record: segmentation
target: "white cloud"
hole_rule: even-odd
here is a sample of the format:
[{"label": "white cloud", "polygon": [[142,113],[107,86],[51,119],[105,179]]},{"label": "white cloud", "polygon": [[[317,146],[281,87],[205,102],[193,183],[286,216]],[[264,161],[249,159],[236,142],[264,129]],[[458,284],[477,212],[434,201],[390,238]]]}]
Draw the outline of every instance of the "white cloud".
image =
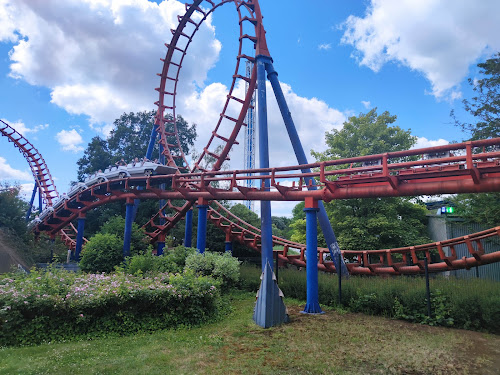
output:
[{"label": "white cloud", "polygon": [[[14,46],[9,55],[11,62],[10,75],[34,85],[41,85],[51,89],[52,102],[71,113],[89,115],[91,124],[97,124],[96,130],[109,131],[104,123],[110,123],[124,112],[153,109],[158,94],[153,89],[159,85],[159,78],[155,75],[162,70],[161,58],[166,57],[164,43],[171,39],[170,29],[177,27],[177,15],[184,13],[184,4],[174,0],[166,0],[158,4],[144,0],[70,0],[66,1],[50,0],[35,2],[28,0],[0,0],[0,19],[2,26],[0,41],[14,41]],[[190,46],[190,52],[184,59],[182,73],[182,83],[177,90],[180,96],[190,93],[195,86],[202,87],[208,71],[216,62],[222,45],[215,38],[215,30],[209,18],[201,27]]]},{"label": "white cloud", "polygon": [[318,49],[321,50],[330,50],[331,48],[331,44],[329,43],[326,43],[318,45]]},{"label": "white cloud", "polygon": [[365,109],[369,109],[371,106],[371,102],[369,101],[361,101],[361,102],[365,108]]},{"label": "white cloud", "polygon": [[430,140],[424,137],[417,137],[417,141],[415,145],[411,148],[414,149],[430,147],[431,147],[450,144],[448,140],[442,139],[434,140]]},{"label": "white cloud", "polygon": [[61,145],[63,151],[70,151],[76,153],[84,150],[84,148],[80,145],[84,142],[81,136],[75,129],[68,130],[70,131],[63,130],[57,133],[56,138],[57,142]]},{"label": "white cloud", "polygon": [[0,156],[0,179],[4,179],[20,181],[28,181],[34,179],[31,173],[27,171],[23,171],[15,169],[8,164],[6,159]]},{"label": "white cloud", "polygon": [[467,75],[469,66],[485,55],[500,49],[500,23],[497,18],[500,11],[500,2],[496,0],[473,1],[435,0],[412,1],[408,0],[371,0],[364,17],[349,16],[344,24],[345,30],[342,41],[355,47],[356,51],[352,54],[358,59],[359,63],[377,71],[387,62],[397,62],[421,73],[430,81],[432,94],[438,98],[456,99],[461,96],[458,85]]}]

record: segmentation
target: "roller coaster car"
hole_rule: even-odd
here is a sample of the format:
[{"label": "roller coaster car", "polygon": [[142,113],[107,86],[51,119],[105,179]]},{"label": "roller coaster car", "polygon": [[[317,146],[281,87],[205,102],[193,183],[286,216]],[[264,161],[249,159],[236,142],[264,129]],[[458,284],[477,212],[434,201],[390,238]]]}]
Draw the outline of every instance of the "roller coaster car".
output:
[{"label": "roller coaster car", "polygon": [[[69,199],[72,195],[69,196],[65,193],[64,192],[54,204],[53,207],[56,210],[62,206],[63,206],[65,201]],[[76,190],[73,194],[74,195],[76,194]],[[71,190],[70,193],[71,194]]]},{"label": "roller coaster car", "polygon": [[37,215],[33,220],[29,222],[27,226],[30,231],[35,225],[36,225],[42,222],[41,221],[41,220]]},{"label": "roller coaster car", "polygon": [[442,151],[444,152],[439,152],[424,154],[424,160],[434,159],[445,158],[450,157],[450,151]]},{"label": "roller coaster car", "polygon": [[132,164],[127,165],[127,169],[131,177],[145,176],[160,175],[164,175],[175,174],[177,168],[172,167],[161,164],[156,163],[147,161],[148,162],[143,162]]},{"label": "roller coaster car", "polygon": [[126,178],[131,176],[126,165],[120,166],[122,165],[118,166],[111,166],[105,169],[103,173],[107,180],[112,180],[117,179]]},{"label": "roller coaster car", "polygon": [[84,181],[85,185],[88,187],[95,185],[95,184],[105,182],[109,180],[103,172],[97,172],[87,177]]},{"label": "roller coaster car", "polygon": [[39,216],[39,220],[42,221],[46,218],[51,214],[54,212],[54,207],[50,206],[49,206],[45,208]]},{"label": "roller coaster car", "polygon": [[382,161],[381,159],[377,159],[375,160],[370,160],[362,162],[362,167],[374,166],[378,165],[382,165]]},{"label": "roller coaster car", "polygon": [[67,196],[69,197],[67,198],[71,198],[74,196],[78,193],[86,189],[87,187],[87,185],[85,183],[79,182],[75,184],[74,184],[71,186]]}]

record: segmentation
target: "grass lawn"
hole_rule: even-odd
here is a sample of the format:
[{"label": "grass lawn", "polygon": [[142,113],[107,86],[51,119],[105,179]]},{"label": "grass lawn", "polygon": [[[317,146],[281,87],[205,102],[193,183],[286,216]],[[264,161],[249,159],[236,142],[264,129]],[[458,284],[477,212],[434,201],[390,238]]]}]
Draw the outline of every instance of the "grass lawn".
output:
[{"label": "grass lawn", "polygon": [[148,334],[19,348],[0,349],[0,374],[237,374],[485,374],[498,374],[500,367],[500,336],[467,331],[426,326],[376,317],[327,310],[325,315],[310,316],[301,314],[304,304],[298,301],[286,300],[292,323],[270,329],[262,329],[253,323],[252,314],[255,298],[254,294],[243,293],[233,295],[234,312],[222,321],[195,328],[183,328]]}]

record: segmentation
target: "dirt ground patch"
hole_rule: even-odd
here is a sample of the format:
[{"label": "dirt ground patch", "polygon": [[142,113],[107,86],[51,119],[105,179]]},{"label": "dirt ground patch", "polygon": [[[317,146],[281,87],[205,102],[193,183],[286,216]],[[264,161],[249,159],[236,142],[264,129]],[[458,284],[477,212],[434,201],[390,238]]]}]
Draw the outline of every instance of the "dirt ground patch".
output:
[{"label": "dirt ground patch", "polygon": [[[335,325],[335,321],[342,320],[342,324],[353,325],[352,342],[356,345],[344,344],[344,351],[359,351],[359,342],[355,339],[358,335],[356,327],[365,327],[369,336],[374,336],[371,344],[364,343],[373,350],[385,351],[387,342],[395,335],[401,336],[401,346],[407,345],[407,341],[414,340],[414,351],[424,355],[427,350],[437,355],[433,358],[438,362],[434,367],[426,367],[419,370],[417,366],[410,366],[405,369],[402,365],[388,366],[387,373],[410,374],[428,374],[432,373],[451,374],[496,375],[500,374],[500,336],[472,331],[424,325],[355,313],[346,313],[340,314],[331,310],[323,314],[313,316],[315,324],[327,330]],[[302,313],[302,307],[293,304],[288,309],[291,320],[291,325],[297,326],[300,331],[302,325],[309,325],[311,316]],[[453,345],[440,353],[438,348],[431,346],[427,347],[420,341],[420,337],[450,337],[448,342]],[[396,356],[397,349],[393,352]]]}]

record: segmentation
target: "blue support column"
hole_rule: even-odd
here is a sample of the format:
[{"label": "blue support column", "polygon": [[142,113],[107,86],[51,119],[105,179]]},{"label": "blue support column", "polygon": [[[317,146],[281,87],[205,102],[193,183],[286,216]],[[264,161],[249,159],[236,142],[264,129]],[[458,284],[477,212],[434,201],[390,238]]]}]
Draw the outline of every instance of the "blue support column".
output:
[{"label": "blue support column", "polygon": [[186,214],[185,219],[185,227],[184,246],[187,247],[191,247],[192,245],[192,220],[193,212],[191,208]]},{"label": "blue support column", "polygon": [[28,222],[31,214],[34,202],[34,201],[38,187],[36,182],[36,180],[30,201],[30,202],[27,213],[25,219],[26,222]]},{"label": "blue support column", "polygon": [[198,211],[198,217],[197,240],[197,246],[198,252],[203,254],[205,252],[206,244],[207,219],[207,214],[208,206],[207,202],[203,199],[199,199],[199,204],[197,205]]},{"label": "blue support column", "polygon": [[306,200],[306,207],[304,211],[306,214],[306,254],[307,302],[303,312],[309,314],[319,314],[323,313],[319,305],[318,276],[318,267],[317,238],[317,213],[319,210],[316,206],[318,204],[307,204],[308,200]]},{"label": "blue support column", "polygon": [[39,205],[38,209],[40,214],[41,214],[43,209],[42,208],[43,203],[42,196],[42,191],[40,187],[38,190],[38,195]]},{"label": "blue support column", "polygon": [[[256,59],[257,69],[257,88],[259,140],[259,168],[269,168],[268,126],[267,119],[266,74],[265,75],[266,64],[271,63],[271,57],[259,55]],[[271,205],[270,201],[261,201],[261,249],[262,271],[264,271],[267,264],[273,264],[273,259],[272,223],[271,216]],[[266,191],[270,190],[270,178],[264,181]],[[268,173],[261,173],[261,175],[268,175]]]},{"label": "blue support column", "polygon": [[232,244],[230,232],[228,232],[226,233],[225,246],[225,252],[228,252],[232,254]]},{"label": "blue support column", "polygon": [[124,231],[124,235],[123,254],[124,259],[130,255],[131,242],[132,226],[133,221],[134,217],[134,200],[127,200],[126,207],[125,227]]},{"label": "blue support column", "polygon": [[150,137],[150,139],[146,153],[146,158],[151,159],[154,148],[155,142],[156,144],[157,132],[157,125],[155,124],[154,123]]},{"label": "blue support column", "polygon": [[165,242],[163,241],[158,241],[157,244],[157,256],[159,256],[163,255],[165,246]]},{"label": "blue support column", "polygon": [[[163,233],[162,238],[162,240],[157,243],[157,256],[159,256],[163,254],[163,250],[165,246],[165,236]],[[165,160],[165,158],[163,154],[162,155],[163,149],[163,145],[162,147],[160,143],[159,148],[159,160],[160,164],[164,164]],[[159,210],[161,210],[161,214],[165,214],[164,210],[162,210],[165,205],[165,200],[161,199],[159,201]],[[165,225],[166,221],[167,220],[161,217],[159,219],[160,225]],[[167,184],[163,183],[159,185],[161,190],[165,190],[166,189],[166,185]]]},{"label": "blue support column", "polygon": [[50,237],[50,263],[52,263],[54,258],[54,251],[55,241],[55,237],[56,236],[52,235]]},{"label": "blue support column", "polygon": [[[155,142],[156,144],[157,132],[157,126],[154,124],[152,129],[148,146],[145,157],[148,159],[151,159],[154,148]],[[134,202],[133,218],[132,221],[135,221],[136,216],[140,201],[139,199],[135,199]],[[140,186],[139,185],[138,190],[142,190],[144,188]]]},{"label": "blue support column", "polygon": [[[266,65],[266,69],[268,73],[268,78],[271,84],[290,139],[299,164],[308,164],[307,158],[304,151],[290,112],[283,93],[278,79],[278,75],[270,61]],[[348,270],[344,263],[338,264],[340,249],[338,245],[337,240],[324,207],[323,202],[319,202],[319,208],[318,219],[332,258],[337,269],[341,269],[343,275],[348,275]],[[312,178],[305,178],[307,188],[313,191],[317,189]],[[310,167],[302,170],[302,173],[311,173]],[[312,179],[312,186],[308,185]]]},{"label": "blue support column", "polygon": [[85,223],[85,216],[78,216],[77,227],[76,245],[75,250],[75,261],[79,262],[80,258],[80,255],[83,243],[83,239]]}]

